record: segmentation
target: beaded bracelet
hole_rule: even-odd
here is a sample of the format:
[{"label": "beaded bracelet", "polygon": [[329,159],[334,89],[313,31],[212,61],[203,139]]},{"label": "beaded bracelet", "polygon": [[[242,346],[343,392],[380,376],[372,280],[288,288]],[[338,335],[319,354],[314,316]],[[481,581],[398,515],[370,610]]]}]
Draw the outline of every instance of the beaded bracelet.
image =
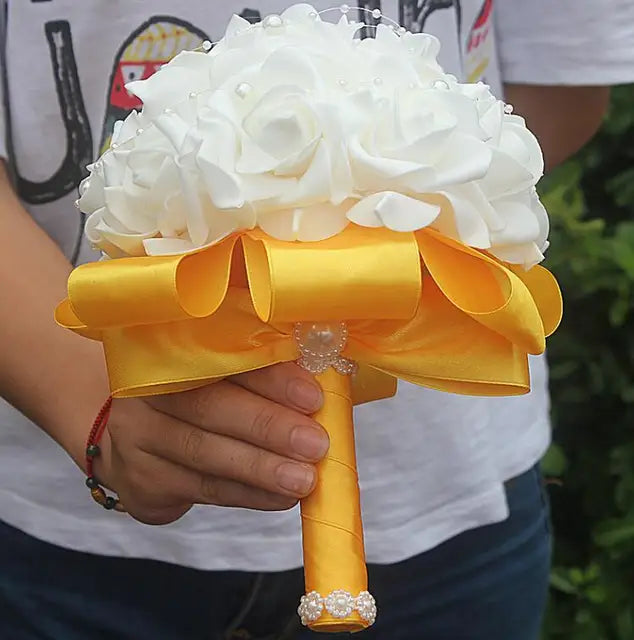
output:
[{"label": "beaded bracelet", "polygon": [[99,445],[109,419],[112,403],[112,395],[106,401],[100,410],[94,422],[87,441],[86,448],[86,471],[87,475],[86,484],[90,491],[92,498],[99,504],[107,510],[115,510],[119,512],[125,512],[125,509],[120,502],[119,499],[112,496],[108,496],[95,476],[93,470],[93,463],[95,458],[100,454],[101,450]]}]

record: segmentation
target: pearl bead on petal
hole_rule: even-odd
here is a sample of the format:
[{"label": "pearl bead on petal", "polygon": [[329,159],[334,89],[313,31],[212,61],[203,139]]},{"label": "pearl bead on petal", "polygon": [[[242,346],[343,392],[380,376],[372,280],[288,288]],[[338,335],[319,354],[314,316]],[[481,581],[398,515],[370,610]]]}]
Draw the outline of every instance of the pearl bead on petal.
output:
[{"label": "pearl bead on petal", "polygon": [[265,29],[277,29],[283,26],[283,19],[278,14],[273,14],[268,16],[263,20],[262,24]]},{"label": "pearl bead on petal", "polygon": [[252,85],[246,82],[241,82],[236,86],[235,91],[236,95],[241,98],[246,98],[253,89]]}]

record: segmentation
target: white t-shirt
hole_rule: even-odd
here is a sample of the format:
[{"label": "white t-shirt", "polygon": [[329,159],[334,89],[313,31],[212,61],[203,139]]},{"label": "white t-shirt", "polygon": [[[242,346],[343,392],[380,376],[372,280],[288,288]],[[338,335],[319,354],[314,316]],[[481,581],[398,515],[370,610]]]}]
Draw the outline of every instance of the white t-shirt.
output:
[{"label": "white t-shirt", "polygon": [[[101,151],[114,122],[138,105],[122,86],[129,80],[147,76],[181,49],[197,47],[203,39],[216,40],[233,12],[248,16],[282,11],[289,0],[163,0],[118,2],[111,0],[9,0],[6,50],[7,92],[21,197],[31,214],[70,257],[82,261],[94,258],[85,242],[76,247],[82,229],[73,203],[83,167]],[[549,445],[549,408],[545,359],[532,360],[532,394],[516,399],[465,398],[401,384],[397,398],[357,408],[356,429],[368,561],[383,563],[395,562],[426,550],[467,529],[506,519],[508,513],[503,483],[534,465]],[[301,565],[300,522],[298,512],[264,513],[208,507],[195,508],[176,524],[150,528],[123,516],[104,511],[89,498],[82,475],[62,450],[34,425],[5,404],[0,406],[0,518],[32,535],[68,548],[108,555],[151,558],[207,569],[281,570]],[[412,29],[433,32],[442,42],[441,64],[458,76],[471,80],[483,79],[500,93],[501,75],[515,82],[605,84],[634,79],[634,4],[629,0],[582,2],[575,0],[496,0],[456,0],[449,2],[430,0],[370,0],[364,3]],[[314,3],[318,11],[334,4],[329,0]]]}]

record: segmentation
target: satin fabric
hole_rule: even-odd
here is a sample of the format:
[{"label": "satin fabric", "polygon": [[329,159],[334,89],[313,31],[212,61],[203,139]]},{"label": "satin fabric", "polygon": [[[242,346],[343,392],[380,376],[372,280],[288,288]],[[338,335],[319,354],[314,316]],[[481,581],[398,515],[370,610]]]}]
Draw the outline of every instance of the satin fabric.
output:
[{"label": "satin fabric", "polygon": [[[368,589],[368,584],[355,450],[353,422],[353,409],[350,377],[341,375],[331,368],[317,376],[325,397],[323,408],[314,416],[329,434],[331,444],[327,456],[318,464],[318,480],[315,488],[309,496],[301,501],[302,532],[304,548],[304,568],[306,593],[315,592],[325,595],[342,588],[355,596]],[[329,632],[357,632],[367,627],[368,623],[355,611],[345,618],[335,618],[325,611],[320,618],[309,625],[314,631]]]},{"label": "satin fabric", "polygon": [[[560,323],[563,302],[556,282],[549,272],[539,266],[527,271],[510,266],[429,229],[408,233],[351,225],[338,236],[311,244],[278,241],[257,230],[226,238],[222,243],[184,255],[115,259],[78,267],[69,278],[69,297],[57,309],[56,319],[62,326],[103,343],[113,396],[122,397],[174,392],[208,384],[228,376],[295,359],[299,352],[292,336],[295,322],[346,320],[349,337],[342,355],[361,365],[352,382],[331,370],[322,376],[326,401],[317,418],[331,434],[330,456],[320,465],[317,490],[302,503],[306,587],[325,596],[339,588],[355,596],[367,588],[352,422],[352,404],[393,396],[397,378],[452,393],[495,396],[524,394],[530,390],[528,354],[540,354],[545,348],[545,339]],[[325,613],[312,627],[327,632],[360,630],[367,624],[355,613],[340,620]]]},{"label": "satin fabric", "polygon": [[117,259],[82,265],[69,278],[69,297],[57,308],[56,317],[59,324],[103,343],[113,392],[116,397],[137,396],[178,391],[207,384],[230,375],[297,358],[297,350],[292,338],[292,323],[303,321],[347,320],[350,338],[343,355],[374,371],[363,371],[354,390],[355,403],[387,397],[395,392],[394,377],[448,392],[491,396],[524,394],[530,390],[527,354],[539,354],[545,349],[545,337],[554,332],[561,318],[562,304],[557,283],[547,270],[537,266],[525,273],[428,229],[412,234],[350,226],[341,235],[316,243],[290,243],[274,240],[255,230],[187,255]]}]

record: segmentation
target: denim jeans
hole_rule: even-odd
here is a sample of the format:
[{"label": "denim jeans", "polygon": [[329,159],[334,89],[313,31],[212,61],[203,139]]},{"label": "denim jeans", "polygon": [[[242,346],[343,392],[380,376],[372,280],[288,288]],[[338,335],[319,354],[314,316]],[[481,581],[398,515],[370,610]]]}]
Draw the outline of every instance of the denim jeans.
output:
[{"label": "denim jeans", "polygon": [[[303,586],[301,570],[277,573],[205,572],[153,561],[109,558],[65,550],[33,538],[0,522],[0,639],[7,640],[306,640],[318,636],[300,627],[295,611]],[[369,565],[370,587],[379,604],[379,615],[375,626],[359,635],[360,640],[537,640],[547,594],[550,555],[550,537],[547,505],[539,472],[536,468],[506,484],[511,514],[505,522],[468,531],[421,555],[394,565]]]}]

